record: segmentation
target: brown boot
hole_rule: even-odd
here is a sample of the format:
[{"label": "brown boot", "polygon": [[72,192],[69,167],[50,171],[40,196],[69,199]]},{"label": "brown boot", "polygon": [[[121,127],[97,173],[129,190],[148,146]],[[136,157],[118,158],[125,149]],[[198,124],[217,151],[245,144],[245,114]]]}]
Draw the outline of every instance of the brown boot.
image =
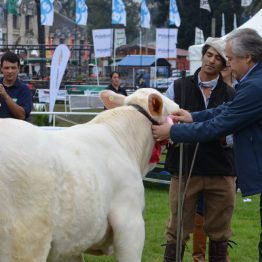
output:
[{"label": "brown boot", "polygon": [[[164,262],[176,262],[176,244],[174,243],[168,243],[170,244],[166,244],[166,246],[164,256]],[[181,262],[182,260],[184,255],[184,251],[185,247],[183,244],[181,252]]]},{"label": "brown boot", "polygon": [[228,242],[227,240],[223,241],[217,241],[209,240],[209,262],[226,262],[227,260],[227,252]]},{"label": "brown boot", "polygon": [[195,218],[195,223],[193,231],[193,252],[192,257],[193,255],[194,262],[205,262],[206,243],[206,238],[207,238],[203,228],[204,222],[204,217],[196,213]]}]

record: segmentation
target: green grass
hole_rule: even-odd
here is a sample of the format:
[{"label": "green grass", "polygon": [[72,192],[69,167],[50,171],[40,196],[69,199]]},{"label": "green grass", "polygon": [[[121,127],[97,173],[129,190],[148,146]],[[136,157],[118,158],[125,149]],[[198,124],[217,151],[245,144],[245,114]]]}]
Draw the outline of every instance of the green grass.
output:
[{"label": "green grass", "polygon": [[[232,228],[234,233],[231,239],[237,243],[237,245],[233,245],[233,249],[229,248],[229,251],[231,262],[253,262],[258,261],[258,250],[257,246],[258,244],[260,231],[259,206],[259,196],[251,196],[252,202],[244,203],[240,193],[237,193],[236,206],[232,223]],[[146,237],[142,262],[163,262],[163,256],[164,248],[160,245],[164,243],[164,235],[165,225],[169,214],[168,197],[168,192],[167,188],[161,188],[153,186],[146,186],[145,194],[146,206],[144,214],[146,229]],[[108,257],[102,256],[98,257],[87,255],[86,258],[86,262],[110,262],[117,261],[112,257]],[[192,251],[192,244],[189,240],[185,253],[184,260],[186,262],[192,261],[191,253]]]}]

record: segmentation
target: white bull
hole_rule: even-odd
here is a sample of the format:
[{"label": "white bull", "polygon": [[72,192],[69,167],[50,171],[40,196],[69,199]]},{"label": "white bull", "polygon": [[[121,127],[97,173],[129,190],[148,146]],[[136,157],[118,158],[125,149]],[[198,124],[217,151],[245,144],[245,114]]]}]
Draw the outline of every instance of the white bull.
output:
[{"label": "white bull", "polygon": [[[61,261],[66,262],[81,261],[81,253],[109,254],[113,252],[117,260],[121,262],[137,262],[141,261],[144,238],[144,223],[142,214],[144,206],[144,192],[142,178],[154,165],[149,162],[154,143],[151,131],[151,121],[132,106],[122,106],[102,113],[86,124],[79,125],[55,132],[45,131],[26,122],[12,119],[0,120],[0,258],[0,262],[41,262],[48,261],[56,262]],[[140,89],[128,97],[121,96],[109,91],[102,92],[101,97],[107,107],[135,104],[142,106],[152,118],[160,123],[164,122],[166,117],[178,108],[176,104],[153,89]]]}]

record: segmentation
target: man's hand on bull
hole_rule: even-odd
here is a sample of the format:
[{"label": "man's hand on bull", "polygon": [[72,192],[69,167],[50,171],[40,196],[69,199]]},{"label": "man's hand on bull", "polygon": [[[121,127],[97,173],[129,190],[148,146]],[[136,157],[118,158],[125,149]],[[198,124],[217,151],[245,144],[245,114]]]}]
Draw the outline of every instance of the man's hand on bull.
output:
[{"label": "man's hand on bull", "polygon": [[183,109],[179,109],[175,114],[169,116],[164,124],[160,125],[152,125],[152,131],[154,139],[158,142],[165,140],[168,140],[170,137],[170,130],[172,125],[177,123],[180,122],[190,123],[193,122],[192,116],[191,116],[190,112],[187,111]]},{"label": "man's hand on bull", "polygon": [[182,109],[179,109],[174,115],[170,116],[174,123],[181,122],[188,123],[192,123],[193,121],[191,114],[191,113],[186,110]]},{"label": "man's hand on bull", "polygon": [[172,118],[170,117],[168,117],[165,123],[161,125],[152,125],[152,131],[154,139],[158,142],[165,140],[168,140],[170,136],[170,129],[171,127],[174,123]]}]

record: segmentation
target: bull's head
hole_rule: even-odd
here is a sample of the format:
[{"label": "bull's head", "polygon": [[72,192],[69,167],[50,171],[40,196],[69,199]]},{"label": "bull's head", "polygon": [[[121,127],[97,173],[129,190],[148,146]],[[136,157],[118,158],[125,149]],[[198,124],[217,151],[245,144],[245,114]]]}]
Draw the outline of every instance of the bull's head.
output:
[{"label": "bull's head", "polygon": [[127,97],[123,95],[114,92],[110,90],[105,90],[100,93],[100,97],[104,104],[107,109],[113,108],[126,105],[137,105],[143,108],[155,121],[159,123],[163,123],[166,119],[168,115],[170,115],[175,112],[179,107],[177,104],[163,95],[158,91],[152,88],[141,88],[136,91]]}]

